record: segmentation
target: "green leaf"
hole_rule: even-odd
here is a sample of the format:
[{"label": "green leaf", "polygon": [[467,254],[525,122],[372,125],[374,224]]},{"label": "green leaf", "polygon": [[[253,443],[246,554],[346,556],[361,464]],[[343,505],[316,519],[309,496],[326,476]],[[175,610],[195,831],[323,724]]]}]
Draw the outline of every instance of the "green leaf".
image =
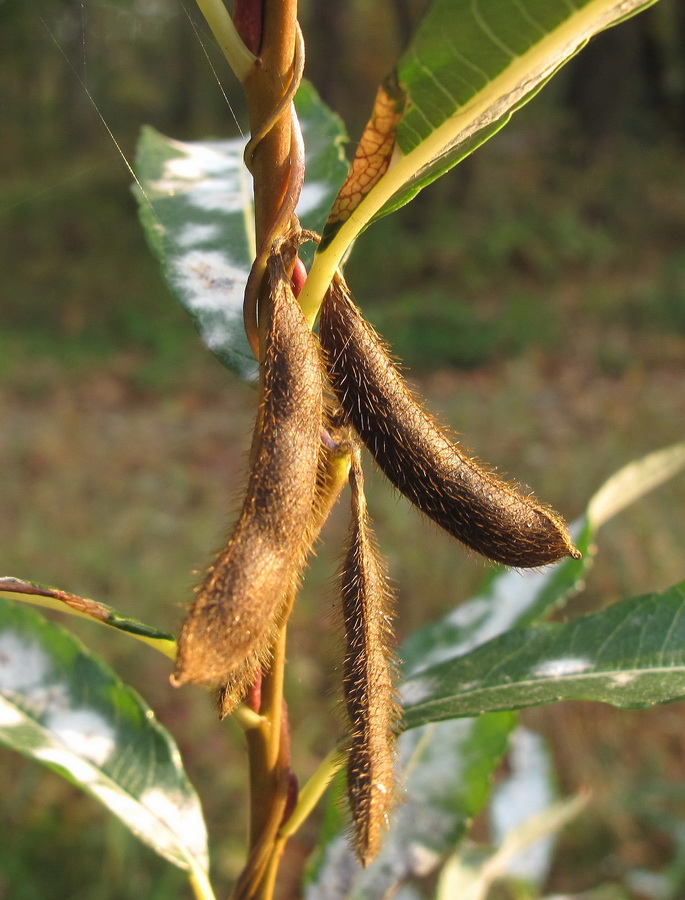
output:
[{"label": "green leaf", "polygon": [[656,0],[524,0],[514,3],[497,0],[434,0],[397,69],[397,79],[406,96],[404,112],[397,129],[395,165],[404,169],[393,177],[385,192],[396,189],[374,218],[380,217],[406,203],[420,190],[474,150],[505,125],[513,113],[532,98],[551,77],[597,33],[652,5]]},{"label": "green leaf", "polygon": [[[373,221],[407,203],[415,194],[472,152],[506,124],[513,113],[533,97],[550,78],[598,32],[654,4],[653,0],[434,0],[392,75],[383,82],[371,117],[368,145],[363,134],[357,158],[363,161],[357,170],[355,159],[340,202],[336,202],[322,238],[308,284],[303,292],[302,301],[307,317],[314,318],[325,291],[343,257],[358,234]],[[385,148],[382,154],[368,153],[380,144]]]},{"label": "green leaf", "polygon": [[344,830],[332,837],[322,850],[317,868],[305,891],[305,900],[380,900],[390,895],[393,889],[410,877],[429,873],[464,834],[471,818],[481,810],[488,797],[494,769],[506,750],[509,733],[516,723],[516,714],[503,713],[476,719],[439,723],[402,735],[398,741],[399,770],[403,775],[400,786],[400,801],[390,817],[390,830],[377,858],[364,870],[357,862]]},{"label": "green leaf", "polygon": [[685,586],[684,582],[661,594],[651,594],[619,602],[601,612],[564,624],[544,624],[531,628],[514,629],[465,655],[423,670],[403,683],[404,726],[409,729],[434,721],[498,710],[515,709],[567,699],[579,699],[601,701],[623,708],[643,707],[685,698]]},{"label": "green leaf", "polygon": [[74,637],[28,608],[0,597],[0,742],[51,768],[99,800],[149,846],[172,863],[191,872],[198,882],[205,881],[208,864],[206,831],[199,800],[184,771],[176,744],[141,698],[96,657],[84,649]]},{"label": "green leaf", "polygon": [[255,379],[257,367],[245,336],[242,317],[242,298],[254,251],[250,177],[243,164],[243,141],[239,139],[186,143],[167,138],[152,128],[144,127],[138,144],[135,167],[140,184],[135,190],[140,216],[149,245],[161,263],[164,276],[173,293],[194,319],[204,343],[229,369],[245,379]]},{"label": "green leaf", "polygon": [[27,603],[85,618],[118,630],[152,646],[172,660],[176,658],[176,641],[174,636],[119,613],[105,604],[52,587],[25,581],[11,577],[0,577],[0,595],[7,593],[12,595],[11,599],[17,599]]},{"label": "green leaf", "polygon": [[[246,380],[254,380],[258,368],[245,336],[242,312],[244,289],[255,253],[253,222],[252,180],[243,162],[244,140],[185,142],[170,139],[149,127],[144,127],[138,144],[135,167],[139,183],[134,190],[148,243],[161,264],[168,287],[194,319],[204,343],[231,370]],[[326,107],[310,84],[303,81],[296,98],[296,108],[301,121],[306,151],[306,178],[298,210],[304,228],[320,231],[348,167],[341,150],[345,135],[341,120]]]}]

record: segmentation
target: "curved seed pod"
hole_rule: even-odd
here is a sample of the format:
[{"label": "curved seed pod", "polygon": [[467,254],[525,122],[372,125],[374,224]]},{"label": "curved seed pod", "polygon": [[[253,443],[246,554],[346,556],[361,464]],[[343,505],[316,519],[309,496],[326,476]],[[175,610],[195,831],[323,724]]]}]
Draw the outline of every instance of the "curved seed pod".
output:
[{"label": "curved seed pod", "polygon": [[356,449],[350,473],[352,520],[341,576],[342,615],[346,634],[346,647],[343,676],[343,690],[351,731],[347,771],[348,797],[353,821],[355,850],[362,865],[367,866],[378,851],[387,822],[388,813],[395,800],[394,747],[398,715],[394,694],[395,667],[390,646],[393,636],[391,620],[388,609],[390,594],[367,515],[359,453]]},{"label": "curved seed pod", "polygon": [[181,632],[173,682],[177,685],[189,682],[215,687],[229,685],[229,694],[240,699],[266,657],[283,606],[302,569],[311,543],[310,526],[315,498],[323,409],[323,379],[317,342],[307,326],[291,288],[281,256],[273,255],[269,262],[271,281],[271,309],[266,335],[259,410],[247,490],[240,516],[228,543],[208,571]]},{"label": "curved seed pod", "polygon": [[[317,474],[316,492],[307,540],[309,546],[315,542],[321,529],[347,481],[350,467],[350,445],[344,442],[340,443],[331,442],[331,446],[323,445]],[[217,699],[220,717],[222,719],[231,713],[243,698],[248,687],[253,684],[259,673],[262,661],[259,652],[252,651],[242,663],[231,674],[228,680],[220,688]],[[278,628],[288,617],[290,608],[295,598],[297,585],[293,584],[293,590],[289,592],[275,620],[275,624]]]},{"label": "curved seed pod", "polygon": [[560,516],[486,470],[454,444],[415,399],[377,333],[364,319],[352,300],[341,278],[336,278],[321,307],[320,342],[328,358],[329,378],[346,415],[389,480],[425,514],[464,544],[491,559],[511,566],[536,567],[553,562],[565,556],[579,557]]}]

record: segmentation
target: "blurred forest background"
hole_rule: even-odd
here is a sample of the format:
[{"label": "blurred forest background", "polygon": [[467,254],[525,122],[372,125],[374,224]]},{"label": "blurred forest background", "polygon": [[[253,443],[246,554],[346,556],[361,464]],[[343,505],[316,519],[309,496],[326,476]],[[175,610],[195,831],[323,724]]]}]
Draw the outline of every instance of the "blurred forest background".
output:
[{"label": "blurred forest background", "polygon": [[[188,318],[166,291],[136,219],[129,174],[111,134],[130,162],[142,123],[182,140],[238,135],[246,120],[239,91],[196,10],[175,0],[0,0],[0,272],[0,572],[62,586],[174,631],[190,597],[195,575],[222,539],[239,496],[255,398],[203,349]],[[478,455],[527,484],[572,520],[606,477],[632,458],[683,438],[685,411],[685,6],[681,0],[662,0],[654,8],[596,39],[485,147],[359,241],[347,269],[357,300],[411,369],[436,410]],[[667,900],[685,896],[685,718],[682,705],[630,713],[579,703],[528,712],[524,720],[550,737],[564,792],[590,786],[594,797],[590,811],[563,836],[549,890],[580,891],[603,885],[593,897]],[[0,757],[0,898],[92,900],[187,897],[183,876],[153,856],[90,799],[40,768],[4,751]],[[207,811],[217,888],[225,893],[241,862],[244,763],[241,739],[228,724],[217,726],[209,699],[198,690],[171,691],[166,661],[85,624],[78,632],[138,688],[177,738]],[[356,140],[371,108],[376,84],[392,65],[424,7],[424,0],[310,0],[302,3],[308,75]],[[340,717],[335,708],[341,645],[332,622],[332,577],[345,527],[345,509],[337,510],[311,569],[292,627],[289,694],[297,767],[304,778],[328,750]],[[370,507],[397,588],[399,637],[476,591],[487,567],[423,521],[381,483],[372,481]],[[621,597],[666,587],[684,577],[683,476],[604,528],[589,583],[565,614],[594,610]],[[284,897],[317,832],[313,821],[291,846],[282,887]]]}]

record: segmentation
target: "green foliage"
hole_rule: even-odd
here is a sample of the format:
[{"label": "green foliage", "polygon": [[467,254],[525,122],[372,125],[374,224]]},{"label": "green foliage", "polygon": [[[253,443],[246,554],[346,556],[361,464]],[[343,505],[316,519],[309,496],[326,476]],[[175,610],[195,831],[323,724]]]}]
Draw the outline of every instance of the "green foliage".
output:
[{"label": "green foliage", "polygon": [[1,713],[0,742],[50,767],[97,798],[157,852],[181,868],[205,872],[208,864],[205,830],[198,799],[183,770],[175,743],[140,697],[122,683],[100,660],[88,652],[69,634],[31,610],[0,598],[2,620],[0,682]]},{"label": "green foliage", "polygon": [[567,624],[539,625],[532,629],[513,630],[464,656],[420,671],[408,679],[403,686],[405,727],[411,728],[433,721],[505,709],[513,709],[566,699],[586,699],[611,703],[623,708],[642,707],[685,697],[683,637],[678,625],[682,622],[685,599],[685,583],[662,594],[650,595],[616,603],[607,610]]},{"label": "green foliage", "polygon": [[[254,253],[253,212],[249,174],[243,164],[243,144],[242,140],[185,143],[169,139],[149,127],[144,129],[138,146],[136,164],[139,183],[134,187],[141,220],[149,245],[162,264],[165,278],[175,296],[193,317],[204,343],[229,369],[248,381],[256,378],[256,365],[245,335],[242,312],[244,290]],[[320,100],[310,84],[301,84],[296,103],[306,145],[306,180],[299,206],[299,214],[304,228],[320,230],[347,168],[341,146],[345,136],[343,124]]]}]

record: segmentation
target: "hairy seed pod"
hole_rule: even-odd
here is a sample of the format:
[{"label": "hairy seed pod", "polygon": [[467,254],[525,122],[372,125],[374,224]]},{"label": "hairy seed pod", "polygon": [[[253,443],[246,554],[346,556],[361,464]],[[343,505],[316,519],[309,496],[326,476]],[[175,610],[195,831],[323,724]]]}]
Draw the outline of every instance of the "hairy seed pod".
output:
[{"label": "hairy seed pod", "polygon": [[251,651],[243,662],[233,669],[216,693],[216,701],[220,719],[224,718],[232,713],[241,701],[245,700],[246,695],[260,676],[264,653],[264,649],[261,645],[255,650]]},{"label": "hairy seed pod", "polygon": [[[314,543],[334,504],[343,488],[347,484],[350,465],[350,445],[344,442],[338,443],[331,442],[331,446],[323,445],[318,467],[315,499],[309,528],[308,541],[309,545]],[[253,684],[260,671],[261,661],[259,653],[253,651],[233,673],[226,683],[221,686],[217,698],[219,713],[222,719],[231,713],[244,697],[247,688]],[[297,585],[295,583],[279,613],[275,625],[279,626],[286,620],[295,597]]]},{"label": "hairy seed pod", "polygon": [[494,475],[464,453],[444,432],[413,396],[379,336],[365,320],[351,298],[342,279],[337,277],[323,303],[320,322],[320,341],[328,359],[329,377],[344,412],[389,480],[426,515],[467,546],[495,561],[518,567],[536,567],[553,562],[565,556],[579,557],[560,516]]},{"label": "hairy seed pod", "polygon": [[395,800],[394,748],[398,714],[394,693],[395,665],[390,647],[393,637],[389,607],[390,593],[367,515],[359,453],[356,449],[350,473],[352,522],[341,573],[342,614],[346,637],[343,679],[343,692],[350,725],[350,745],[347,768],[348,796],[353,822],[355,850],[362,865],[366,866],[377,854],[387,823],[388,813]]},{"label": "hairy seed pod", "polygon": [[247,489],[241,512],[227,546],[218,555],[197,592],[197,596],[181,632],[173,682],[178,685],[189,682],[214,687],[227,686],[233,703],[239,700],[251,683],[268,653],[283,606],[304,565],[310,542],[310,526],[317,482],[323,410],[323,378],[317,341],[307,326],[298,303],[294,297],[282,258],[274,254],[268,263],[271,279],[271,307],[265,341],[265,356],[261,369],[261,396]]}]

